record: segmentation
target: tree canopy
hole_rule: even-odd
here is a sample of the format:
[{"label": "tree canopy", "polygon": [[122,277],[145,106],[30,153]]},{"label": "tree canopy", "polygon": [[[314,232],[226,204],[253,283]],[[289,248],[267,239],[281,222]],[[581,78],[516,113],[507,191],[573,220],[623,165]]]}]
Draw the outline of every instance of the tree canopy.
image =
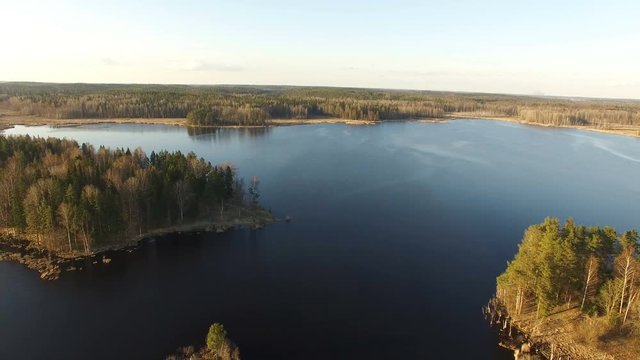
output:
[{"label": "tree canopy", "polygon": [[154,229],[213,217],[226,202],[242,203],[244,194],[241,181],[237,178],[232,164],[213,165],[192,153],[162,151],[148,156],[141,150],[95,148],[91,145],[64,139],[0,136],[0,228],[10,229],[33,242],[37,246],[56,252],[87,253],[108,244],[125,241]]},{"label": "tree canopy", "polygon": [[631,319],[640,323],[640,309],[636,306],[640,292],[640,280],[639,239],[637,230],[630,230],[620,234],[610,227],[586,226],[578,225],[570,218],[562,225],[557,218],[547,218],[543,223],[531,226],[525,232],[517,254],[508,264],[506,271],[497,278],[497,297],[502,301],[513,316],[529,313],[534,313],[539,317],[546,315],[562,304],[579,306],[584,312],[606,317],[623,324]]}]

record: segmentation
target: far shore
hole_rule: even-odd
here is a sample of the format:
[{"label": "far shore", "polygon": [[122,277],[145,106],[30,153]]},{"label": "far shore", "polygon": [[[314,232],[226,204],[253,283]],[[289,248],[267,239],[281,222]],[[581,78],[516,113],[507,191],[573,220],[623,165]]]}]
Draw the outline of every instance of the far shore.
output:
[{"label": "far shore", "polygon": [[514,123],[532,126],[536,126],[550,128],[567,128],[590,131],[604,133],[629,136],[634,137],[640,137],[640,126],[635,126],[613,125],[609,128],[599,128],[590,126],[570,125],[557,125],[537,123],[524,120],[516,117],[476,115],[471,113],[452,113],[446,115],[446,117],[441,119],[441,121],[452,120],[490,120]]},{"label": "far shore", "polygon": [[96,124],[149,124],[175,126],[198,128],[262,128],[270,126],[282,126],[316,124],[330,124],[341,123],[349,125],[376,125],[376,121],[347,119],[329,117],[325,118],[299,119],[270,119],[266,121],[266,125],[217,125],[213,126],[193,125],[187,124],[186,118],[100,118],[66,119],[48,118],[30,115],[0,114],[0,130],[11,128],[16,125],[31,126],[69,127]]},{"label": "far shore", "polygon": [[489,120],[516,123],[531,126],[536,126],[552,128],[567,128],[635,137],[640,137],[640,126],[612,125],[608,128],[599,128],[590,126],[570,125],[560,125],[544,124],[527,121],[516,117],[498,116],[492,116],[470,113],[450,113],[441,118],[416,118],[410,119],[374,121],[337,118],[286,119],[268,119],[266,125],[233,125],[211,126],[195,126],[187,124],[186,118],[98,118],[76,119],[65,119],[47,118],[30,115],[0,114],[0,131],[11,128],[16,125],[35,126],[69,127],[96,124],[149,124],[201,128],[261,128],[275,126],[309,125],[318,124],[343,124],[355,126],[374,125],[385,122],[416,122],[433,123],[446,122],[450,120]]}]

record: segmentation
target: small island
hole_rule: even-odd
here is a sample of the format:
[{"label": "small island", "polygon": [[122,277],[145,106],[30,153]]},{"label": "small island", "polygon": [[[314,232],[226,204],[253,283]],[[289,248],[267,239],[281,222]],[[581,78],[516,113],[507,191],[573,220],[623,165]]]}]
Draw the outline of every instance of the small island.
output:
[{"label": "small island", "polygon": [[175,353],[166,357],[166,360],[240,360],[240,350],[238,346],[227,337],[227,332],[222,324],[218,323],[214,323],[210,327],[206,337],[206,345],[198,350],[192,345],[186,346],[181,348]]},{"label": "small island", "polygon": [[[260,227],[275,220],[272,214],[259,206],[259,180],[254,176],[247,189],[231,164],[213,165],[192,153],[162,151],[148,156],[139,148],[134,150],[98,148],[66,139],[0,136],[0,259],[17,261],[40,272],[43,279],[56,279],[65,265],[74,259],[96,255],[105,251],[134,246],[141,240],[152,236],[191,231],[223,231],[234,226]],[[103,256],[99,260],[107,264],[109,259]]]},{"label": "small island", "polygon": [[514,259],[508,263],[506,271],[497,278],[497,294],[483,310],[487,319],[500,330],[501,345],[515,351],[517,359],[635,359],[640,351],[640,260],[639,236],[635,229],[620,234],[612,227],[582,226],[569,219],[562,225],[557,218],[547,218],[543,223],[531,226],[525,231],[523,240]]}]

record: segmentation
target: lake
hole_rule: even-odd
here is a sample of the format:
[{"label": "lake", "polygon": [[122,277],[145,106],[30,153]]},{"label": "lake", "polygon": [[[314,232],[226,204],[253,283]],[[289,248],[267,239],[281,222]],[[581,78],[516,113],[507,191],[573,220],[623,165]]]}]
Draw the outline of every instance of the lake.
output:
[{"label": "lake", "polygon": [[497,338],[482,318],[481,309],[495,290],[495,279],[515,253],[524,229],[548,216],[573,217],[579,223],[614,226],[620,231],[639,226],[640,210],[640,139],[568,129],[554,129],[483,120],[458,120],[445,123],[396,122],[365,127],[336,124],[249,129],[191,130],[155,125],[95,125],[61,128],[18,126],[3,133],[74,138],[79,142],[135,149],[192,151],[215,163],[231,161],[246,180],[255,174],[261,181],[262,204],[279,216],[290,215],[294,220],[257,230],[240,229],[222,234],[178,235],[147,242],[137,252],[112,254],[112,264],[87,265],[85,271],[65,273],[57,282],[40,281],[38,274],[14,263],[0,262],[0,359],[162,359],[181,345],[203,344],[209,324],[222,322],[246,359],[424,359],[428,358],[513,359],[512,354],[497,347]]}]

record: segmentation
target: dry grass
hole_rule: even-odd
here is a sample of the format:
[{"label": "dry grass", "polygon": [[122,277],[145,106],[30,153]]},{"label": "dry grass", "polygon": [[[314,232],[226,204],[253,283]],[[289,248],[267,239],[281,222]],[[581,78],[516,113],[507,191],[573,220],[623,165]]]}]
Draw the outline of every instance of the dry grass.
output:
[{"label": "dry grass", "polygon": [[623,326],[618,322],[609,321],[604,318],[586,319],[576,325],[576,340],[594,346],[606,353],[611,354],[617,359],[635,359],[640,358],[640,332],[637,325],[628,323]]},{"label": "dry grass", "polygon": [[582,314],[576,307],[569,309],[561,309],[553,314],[541,320],[535,319],[532,313],[517,320],[518,325],[531,335],[534,342],[538,343],[555,344],[557,350],[556,355],[568,356],[569,359],[593,360],[600,359],[640,359],[640,330],[637,325],[629,325],[621,326],[619,322],[613,321],[603,317],[592,317]]}]

